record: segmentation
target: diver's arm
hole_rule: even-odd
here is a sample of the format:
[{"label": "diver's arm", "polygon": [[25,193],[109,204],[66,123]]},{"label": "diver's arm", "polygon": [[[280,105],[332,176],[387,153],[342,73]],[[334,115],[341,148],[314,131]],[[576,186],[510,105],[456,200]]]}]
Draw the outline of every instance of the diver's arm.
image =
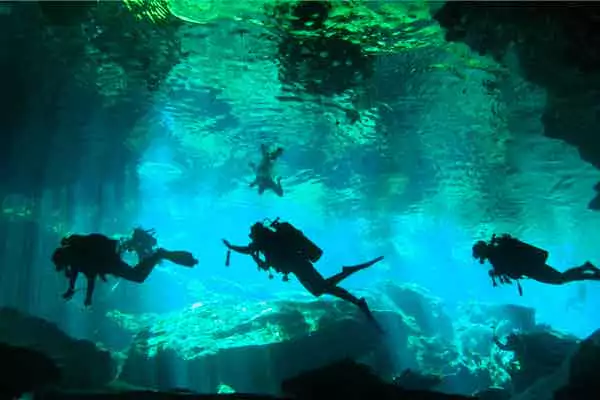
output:
[{"label": "diver's arm", "polygon": [[255,262],[259,268],[259,269],[268,270],[269,268],[269,264],[265,261],[261,260],[256,251],[253,251],[251,254],[252,257]]},{"label": "diver's arm", "polygon": [[252,255],[254,252],[253,248],[250,246],[242,246],[230,245],[228,248],[231,250],[241,254],[250,255]]},{"label": "diver's arm", "polygon": [[230,244],[227,240],[223,239],[223,242],[228,249],[236,252],[242,254],[248,255],[252,255],[256,250],[255,250],[253,245],[251,244],[247,246],[238,246]]},{"label": "diver's arm", "polygon": [[67,300],[70,300],[73,296],[75,292],[75,286],[78,276],[79,272],[75,270],[75,269],[71,267],[67,267],[67,271],[66,269],[65,274],[69,279],[69,282],[67,291],[63,294],[63,298]]},{"label": "diver's arm", "polygon": [[490,269],[488,273],[492,281],[493,287],[496,287],[497,285],[496,279],[497,275],[497,273],[493,270],[495,269]]},{"label": "diver's arm", "polygon": [[86,295],[84,303],[85,306],[90,306],[92,303],[92,298],[95,287],[95,276],[88,276],[87,278],[87,282]]}]

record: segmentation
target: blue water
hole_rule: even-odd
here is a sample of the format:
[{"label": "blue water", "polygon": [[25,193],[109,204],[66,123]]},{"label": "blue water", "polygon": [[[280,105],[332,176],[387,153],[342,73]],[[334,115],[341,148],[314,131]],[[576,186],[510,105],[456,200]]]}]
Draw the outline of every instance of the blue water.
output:
[{"label": "blue water", "polygon": [[[225,238],[235,244],[244,245],[248,243],[249,227],[256,222],[279,217],[296,225],[326,251],[316,266],[325,277],[339,272],[341,266],[357,263],[381,255],[386,257],[385,261],[344,281],[343,286],[351,290],[377,290],[378,285],[386,281],[414,283],[427,289],[435,296],[441,298],[451,315],[460,303],[474,302],[521,305],[536,308],[539,323],[546,323],[559,330],[584,337],[596,329],[595,306],[600,299],[595,282],[575,283],[563,286],[549,286],[530,281],[523,281],[524,297],[519,297],[516,286],[492,287],[487,274],[488,266],[482,266],[471,257],[470,247],[476,239],[463,229],[459,220],[448,213],[441,215],[425,215],[419,213],[389,216],[388,227],[390,235],[388,243],[373,243],[364,227],[369,221],[368,217],[344,218],[325,216],[318,204],[307,204],[305,199],[290,195],[280,199],[270,192],[260,196],[241,182],[233,188],[234,195],[212,193],[209,185],[202,185],[195,197],[166,189],[160,174],[141,176],[140,194],[144,200],[136,220],[139,225],[157,229],[162,247],[191,250],[200,260],[198,267],[191,271],[167,264],[152,277],[141,291],[161,291],[157,303],[160,309],[180,307],[195,300],[188,293],[169,290],[167,269],[173,270],[177,278],[185,281],[198,280],[214,291],[240,296],[240,300],[266,300],[292,296],[291,292],[303,293],[303,288],[293,279],[285,284],[278,278],[269,281],[266,273],[258,271],[250,258],[233,254],[230,268],[224,266],[225,252],[221,239]],[[546,245],[551,255],[549,262],[560,270],[581,263],[588,258],[572,243]],[[169,150],[158,138],[145,154],[144,162],[171,163]],[[215,177],[205,176],[201,179],[241,180],[237,175]],[[295,166],[284,156],[281,162],[289,170]],[[151,299],[147,306],[150,311],[154,306]],[[547,232],[540,232],[537,237],[544,237]],[[253,178],[248,170],[247,181]]]}]

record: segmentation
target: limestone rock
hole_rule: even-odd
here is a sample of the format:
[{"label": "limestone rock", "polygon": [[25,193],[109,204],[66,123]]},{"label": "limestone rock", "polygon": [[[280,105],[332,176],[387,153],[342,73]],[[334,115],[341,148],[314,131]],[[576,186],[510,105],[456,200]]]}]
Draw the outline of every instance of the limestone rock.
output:
[{"label": "limestone rock", "polygon": [[95,389],[103,386],[113,380],[116,375],[116,367],[109,352],[98,348],[95,344],[89,341],[73,339],[61,330],[54,324],[40,318],[22,313],[12,308],[0,308],[0,342],[16,346],[32,349],[44,354],[56,362],[60,369],[62,388],[77,389]]}]

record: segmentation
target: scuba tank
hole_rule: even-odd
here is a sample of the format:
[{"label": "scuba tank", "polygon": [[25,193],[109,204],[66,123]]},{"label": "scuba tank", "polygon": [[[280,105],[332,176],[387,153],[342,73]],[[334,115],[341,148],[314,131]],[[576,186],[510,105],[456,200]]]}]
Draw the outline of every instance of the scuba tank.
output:
[{"label": "scuba tank", "polygon": [[97,253],[106,254],[118,254],[118,249],[119,241],[110,238],[101,234],[94,233],[90,234],[84,235],[75,234],[62,238],[61,243],[61,247],[71,247],[82,253],[99,254]]},{"label": "scuba tank", "polygon": [[504,235],[499,238],[493,238],[492,240],[497,242],[500,246],[505,248],[509,251],[511,255],[510,257],[519,263],[525,264],[536,265],[545,264],[549,255],[548,251],[524,242],[508,235]]},{"label": "scuba tank", "polygon": [[313,263],[317,262],[321,257],[324,251],[313,242],[305,236],[303,232],[287,222],[280,222],[278,217],[270,225],[271,228],[275,230],[275,232],[284,236],[291,250],[299,253]]}]

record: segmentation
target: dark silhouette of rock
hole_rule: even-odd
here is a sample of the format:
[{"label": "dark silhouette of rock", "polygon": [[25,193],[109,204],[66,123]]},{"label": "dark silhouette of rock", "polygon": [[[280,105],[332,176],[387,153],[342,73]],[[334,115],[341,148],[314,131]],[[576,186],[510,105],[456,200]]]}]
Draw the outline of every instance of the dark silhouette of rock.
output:
[{"label": "dark silhouette of rock", "polygon": [[505,388],[488,388],[488,389],[480,391],[475,394],[475,397],[480,400],[510,400],[512,394],[510,390]]},{"label": "dark silhouette of rock", "polygon": [[51,359],[56,360],[60,367],[62,377],[60,388],[81,389],[96,389],[102,387],[114,379],[116,375],[116,366],[109,352],[100,349],[90,341],[73,339],[61,330],[54,324],[37,317],[31,316],[10,308],[0,308],[0,341],[11,345],[25,347],[35,346],[35,350],[41,352]]},{"label": "dark silhouette of rock", "polygon": [[548,330],[544,329],[537,332],[514,334],[510,335],[508,340],[504,347],[508,351],[512,351],[520,367],[510,371],[512,379],[512,385],[515,393],[519,393],[524,391],[541,378],[548,376],[559,370],[564,363],[578,347],[580,341],[575,337],[561,334]]},{"label": "dark silhouette of rock", "polygon": [[409,369],[405,369],[401,374],[393,379],[393,384],[404,389],[413,390],[431,390],[440,385],[443,380],[443,376],[432,374],[425,374]]},{"label": "dark silhouette of rock", "polygon": [[377,399],[381,400],[392,399],[417,399],[421,400],[436,399],[457,399],[469,399],[474,398],[469,396],[449,395],[426,391],[404,389],[392,384],[386,383],[378,377],[365,365],[357,363],[351,360],[343,360],[318,369],[303,373],[294,378],[286,380],[282,383],[282,390],[285,394],[299,399],[324,400],[335,399],[356,400]]},{"label": "dark silhouette of rock", "polygon": [[539,379],[532,384],[525,390],[513,396],[510,400],[537,400],[544,399],[567,400],[594,400],[599,398],[600,393],[597,375],[597,371],[600,366],[600,353],[598,345],[600,344],[600,331],[596,331],[588,338],[579,344],[555,371]]},{"label": "dark silhouette of rock", "polygon": [[[463,42],[481,55],[489,55],[500,63],[504,62],[506,53],[510,51],[518,58],[520,72],[527,81],[547,89],[546,107],[541,119],[544,126],[546,136],[562,140],[578,148],[581,158],[600,169],[600,141],[597,133],[600,128],[600,120],[597,113],[600,87],[600,32],[597,21],[600,16],[600,8],[596,2],[549,2],[527,1],[498,2],[476,1],[448,1],[436,11],[434,17],[446,31],[446,40]],[[597,198],[589,202],[589,208],[597,210],[600,203]]]},{"label": "dark silhouette of rock", "polygon": [[210,395],[201,395],[182,390],[168,392],[148,391],[120,391],[90,394],[82,393],[47,393],[38,398],[45,400],[66,399],[99,399],[103,398],[136,399],[169,399],[182,397],[201,400],[216,399],[263,400],[328,400],[333,399],[356,400],[369,400],[373,399],[384,400],[402,399],[407,400],[452,400],[475,399],[469,396],[450,395],[423,390],[408,390],[386,382],[377,377],[367,366],[348,359],[345,359],[311,371],[305,372],[282,382],[281,389],[288,397],[277,397],[237,393]]},{"label": "dark silhouette of rock", "polygon": [[109,393],[53,393],[45,394],[39,397],[40,400],[76,400],[115,399],[146,400],[159,400],[178,399],[180,398],[190,400],[290,400],[292,399],[278,398],[270,396],[251,394],[196,394],[173,392],[141,391],[127,391],[129,392]]},{"label": "dark silhouette of rock", "polygon": [[37,391],[52,385],[56,385],[60,383],[61,375],[59,368],[53,360],[42,353],[34,350],[9,345],[4,343],[0,343],[0,363],[2,370],[0,374],[0,398],[18,398],[26,393]]},{"label": "dark silhouette of rock", "polygon": [[79,24],[83,22],[87,16],[89,9],[96,7],[97,3],[86,1],[71,1],[67,3],[66,2],[49,0],[50,1],[39,1],[37,2],[40,9],[46,20],[55,25],[61,26]]},{"label": "dark silhouette of rock", "polygon": [[600,398],[600,381],[598,378],[598,372],[600,369],[600,329],[582,342],[577,350],[572,356],[568,362],[569,366],[568,380],[568,384],[555,392],[554,400],[572,400],[595,399]]}]

